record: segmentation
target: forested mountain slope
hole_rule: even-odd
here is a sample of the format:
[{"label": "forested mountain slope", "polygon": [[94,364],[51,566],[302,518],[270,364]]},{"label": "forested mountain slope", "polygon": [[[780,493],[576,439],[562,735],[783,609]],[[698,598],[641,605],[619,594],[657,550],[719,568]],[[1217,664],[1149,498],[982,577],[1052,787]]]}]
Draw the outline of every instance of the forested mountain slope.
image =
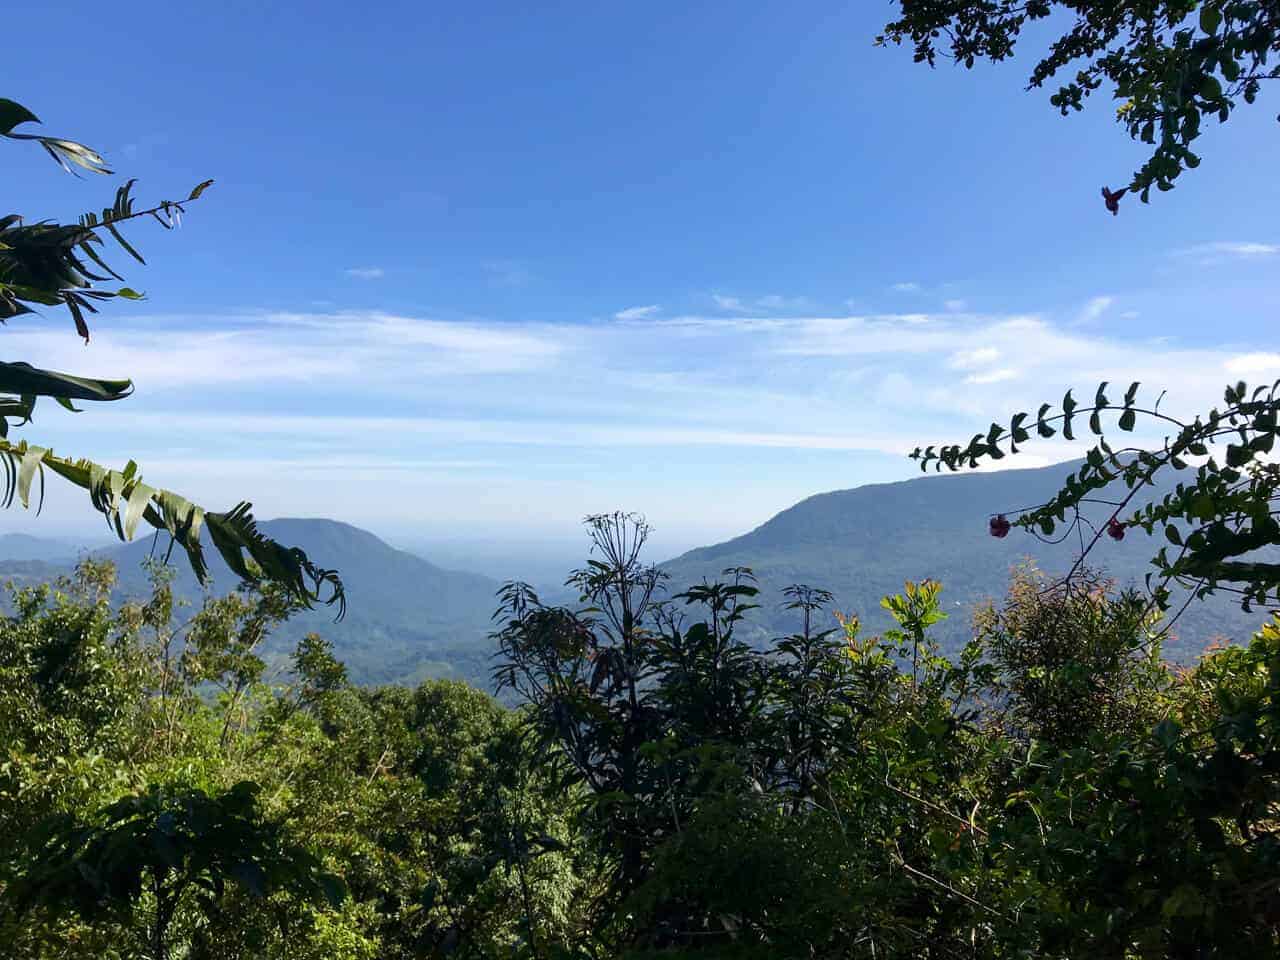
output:
[{"label": "forested mountain slope", "polygon": [[[857,614],[871,630],[888,626],[891,620],[878,604],[883,596],[900,591],[905,580],[940,580],[949,617],[937,631],[948,647],[966,640],[973,605],[1003,595],[1012,566],[1031,560],[1048,574],[1060,574],[1068,570],[1080,546],[1075,538],[1050,546],[1016,529],[1006,540],[991,537],[986,526],[990,515],[1048,501],[1075,464],[1059,464],[1041,468],[922,477],[820,494],[807,498],[748,533],[719,544],[693,550],[662,564],[675,587],[715,577],[730,566],[749,566],[760,580],[762,610],[753,611],[755,622],[775,632],[794,630],[793,617],[782,609],[781,589],[798,582],[832,591],[837,609]],[[1263,619],[1262,613],[1245,614],[1228,598],[1215,598],[1191,606],[1175,626],[1176,639],[1167,644],[1166,654],[1181,659],[1192,658],[1213,638],[1220,635],[1245,640]],[[1121,543],[1104,538],[1091,559],[1119,584],[1141,585],[1160,543],[1133,529]],[[1094,519],[1104,521],[1110,512],[1102,506]]]}]

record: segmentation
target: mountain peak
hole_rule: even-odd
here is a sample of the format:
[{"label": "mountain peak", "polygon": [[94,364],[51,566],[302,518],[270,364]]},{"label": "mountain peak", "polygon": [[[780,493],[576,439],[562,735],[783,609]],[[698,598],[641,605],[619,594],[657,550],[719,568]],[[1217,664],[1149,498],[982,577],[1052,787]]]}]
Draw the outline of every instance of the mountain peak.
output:
[{"label": "mountain peak", "polygon": [[[1035,468],[933,475],[818,494],[802,500],[746,534],[718,544],[692,550],[661,565],[677,587],[719,577],[725,567],[752,567],[761,587],[759,622],[775,635],[791,632],[795,625],[783,608],[782,589],[794,583],[805,583],[832,591],[836,609],[858,614],[872,631],[891,625],[879,602],[883,596],[899,592],[906,580],[938,579],[952,617],[940,626],[940,635],[949,646],[961,643],[969,636],[970,615],[976,604],[1005,595],[1012,567],[1029,560],[1050,575],[1065,573],[1076,557],[1077,543],[1048,544],[1021,530],[1006,540],[990,537],[987,522],[992,513],[1011,512],[1049,500],[1080,460]],[[1176,627],[1186,650],[1195,653],[1213,636],[1225,632],[1245,637],[1257,624],[1226,597],[1193,606]],[[1160,543],[1135,535],[1118,544],[1107,540],[1090,556],[1091,564],[1114,578],[1120,586],[1142,583]]]}]

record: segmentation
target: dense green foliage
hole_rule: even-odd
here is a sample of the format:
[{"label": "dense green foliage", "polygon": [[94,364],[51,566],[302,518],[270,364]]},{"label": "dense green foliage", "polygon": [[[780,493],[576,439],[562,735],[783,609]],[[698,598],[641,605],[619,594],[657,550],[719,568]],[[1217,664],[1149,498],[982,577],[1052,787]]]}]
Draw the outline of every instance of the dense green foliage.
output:
[{"label": "dense green foliage", "polygon": [[[45,470],[88,492],[91,503],[121,540],[132,540],[141,523],[168,537],[170,547],[181,546],[197,576],[206,580],[209,566],[201,535],[206,531],[216,553],[241,579],[284,585],[306,606],[317,600],[336,605],[340,616],[345,604],[342,581],[336,571],[316,566],[301,549],[286,547],[261,534],[245,501],[225,512],[207,511],[176,493],[146,484],[133,460],[118,471],[91,461],[58,456],[50,449],[10,437],[11,430],[31,422],[38,398],[49,397],[70,412],[79,412],[74,401],[110,402],[125,399],[134,391],[131,380],[88,378],[34,367],[25,361],[0,361],[0,507],[31,506],[33,484],[38,483],[37,509],[42,504]],[[65,306],[86,344],[91,336],[84,312],[97,313],[96,304],[116,299],[141,300],[143,295],[132,289],[102,290],[101,283],[124,280],[102,258],[103,231],[140,264],[146,261],[122,235],[120,224],[148,217],[169,230],[179,223],[185,204],[196,201],[213,181],[198,183],[183,202],[163,201],[150,209],[134,210],[131,179],[117,190],[111,207],[83,214],[76,224],[27,223],[19,213],[0,217],[0,322],[33,316],[38,306]],[[101,155],[78,142],[14,130],[39,120],[30,110],[12,100],[0,98],[0,138],[38,143],[65,171],[73,164],[92,173],[110,174]]]},{"label": "dense green foliage", "polygon": [[183,896],[194,896],[200,909],[216,915],[230,879],[259,898],[282,891],[305,900],[326,896],[333,907],[342,904],[342,886],[335,876],[321,872],[317,858],[299,847],[281,844],[279,825],[260,822],[254,807],[258,786],[246,781],[212,798],[199,789],[175,790],[164,785],[121,799],[84,825],[68,814],[50,821],[37,834],[43,842],[32,845],[35,864],[8,891],[18,913],[28,912],[38,905],[55,912],[68,909],[90,922],[113,916],[128,926],[145,889],[153,901],[153,911],[143,943],[153,960],[165,960],[170,954],[170,927],[183,905]]},{"label": "dense green foliage", "polygon": [[1151,155],[1120,191],[1103,190],[1108,209],[1115,213],[1122,195],[1133,190],[1146,203],[1152,186],[1167,192],[1184,170],[1199,167],[1200,159],[1191,149],[1206,118],[1226,122],[1240,103],[1255,104],[1264,81],[1280,79],[1280,3],[1270,0],[1030,0],[901,0],[901,17],[887,25],[877,44],[910,42],[916,61],[934,65],[940,53],[971,69],[980,58],[998,62],[1011,57],[1024,31],[1052,18],[1069,25],[1033,69],[1028,81],[1031,88],[1060,83],[1050,102],[1065,115],[1083,109],[1086,98],[1107,83],[1119,104],[1115,115],[1131,137],[1151,146]]},{"label": "dense green foliage", "polygon": [[311,633],[297,641],[288,674],[271,674],[259,653],[299,606],[285,591],[248,589],[176,612],[168,572],[157,568],[152,596],[113,611],[110,567],[89,563],[57,586],[17,588],[0,634],[0,931],[12,957],[613,957],[696,955],[712,957],[1266,957],[1280,946],[1280,619],[1266,623],[1248,646],[1212,650],[1193,668],[1171,668],[1161,659],[1158,621],[1143,599],[1087,573],[1068,591],[1028,568],[972,625],[971,641],[954,660],[940,655],[934,634],[944,619],[942,586],[925,580],[882,602],[895,627],[873,637],[818,588],[787,591],[794,631],[761,648],[741,641],[758,595],[747,569],[672,594],[662,573],[641,561],[645,527],[625,516],[593,518],[593,560],[571,580],[583,600],[572,608],[545,606],[522,584],[504,590],[497,677],[525,700],[516,711],[459,682],[354,688],[326,642]]},{"label": "dense green foliage", "polygon": [[[1262,617],[1248,644],[1210,649],[1194,666],[1172,667],[1162,657],[1172,586],[1189,588],[1189,601],[1235,589],[1248,610],[1280,600],[1280,568],[1255,552],[1277,544],[1277,389],[1228,388],[1222,409],[1185,423],[1136,404],[1137,384],[1115,405],[1101,387],[1091,408],[1042,406],[1033,427],[1047,437],[1085,415],[1099,443],[1041,506],[991,517],[989,531],[1001,542],[1015,525],[1050,539],[1063,524],[1082,549],[1065,579],[1019,568],[1003,600],[981,609],[952,657],[937,642],[946,615],[939,581],[912,581],[880,602],[889,626],[875,634],[823,589],[798,583],[781,591],[791,631],[761,643],[756,575],[740,564],[672,593],[668,573],[644,562],[645,523],[622,513],[588,518],[593,556],[568,582],[578,602],[548,605],[520,582],[501,590],[494,678],[515,710],[460,682],[359,688],[317,633],[297,638],[284,673],[266,655],[326,583],[341,604],[341,581],[262,535],[244,505],[222,516],[141,483],[133,464],[118,473],[7,439],[9,419],[28,421],[38,395],[63,401],[123,398],[129,382],[78,378],[11,363],[0,365],[0,454],[7,498],[25,502],[45,467],[82,486],[126,540],[143,519],[182,545],[202,578],[201,525],[242,587],[190,608],[176,598],[171,569],[154,565],[146,599],[114,605],[115,569],[90,559],[57,584],[15,586],[0,631],[0,943],[15,959],[485,958],[794,957],[817,958],[1265,958],[1280,955],[1280,616]],[[1089,63],[1054,99],[1066,111],[1107,78],[1117,83],[1129,131],[1159,145],[1131,188],[1171,187],[1207,112],[1226,120],[1237,96],[1252,103],[1276,45],[1277,8],[1265,3],[905,2],[887,40],[910,39],[927,62],[943,32],[960,60],[1006,57],[1023,26],[1065,6],[1078,21],[1032,76],[1037,86],[1080,57]],[[115,224],[135,216],[126,184],[112,208],[72,226],[0,221],[0,319],[21,316],[34,304],[64,304],[87,337],[83,311],[106,297],[80,255],[114,277],[94,249],[104,228],[132,255]],[[1148,595],[1115,586],[1085,566],[1095,546],[1139,528],[1165,537]],[[1032,437],[1023,413],[962,445],[916,451],[923,464],[956,468],[1006,456]],[[33,115],[0,99],[0,136],[36,140],[59,161],[105,173],[98,155],[74,142],[12,132]],[[1112,449],[1101,424],[1112,413],[1126,432],[1144,415],[1177,427],[1163,447]],[[1113,503],[1098,495],[1117,482],[1126,491]],[[180,205],[146,210],[164,223]]]},{"label": "dense green foliage", "polygon": [[151,598],[114,612],[107,599],[113,576],[109,566],[87,564],[60,585],[17,590],[13,615],[0,624],[0,885],[5,888],[0,933],[8,957],[159,956],[152,944],[161,925],[172,957],[412,957],[465,946],[464,956],[498,956],[529,931],[549,943],[566,938],[575,886],[570,834],[540,775],[520,752],[517,718],[485,695],[460,683],[443,681],[413,689],[352,687],[324,641],[311,634],[297,642],[288,683],[267,674],[257,652],[296,606],[283,591],[244,591],[178,612],[162,571]]}]

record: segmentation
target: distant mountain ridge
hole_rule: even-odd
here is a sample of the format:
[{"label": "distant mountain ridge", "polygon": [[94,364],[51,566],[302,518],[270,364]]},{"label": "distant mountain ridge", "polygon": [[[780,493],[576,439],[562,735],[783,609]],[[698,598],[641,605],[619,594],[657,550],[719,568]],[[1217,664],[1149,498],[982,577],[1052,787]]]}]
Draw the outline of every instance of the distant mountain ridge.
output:
[{"label": "distant mountain ridge", "polygon": [[[1006,540],[990,537],[986,524],[991,515],[1048,501],[1078,462],[1039,468],[923,476],[899,482],[874,484],[810,496],[741,537],[688,552],[662,564],[675,588],[718,577],[726,567],[749,566],[761,581],[761,609],[751,613],[766,630],[775,634],[795,630],[795,617],[782,609],[782,588],[799,582],[832,591],[836,609],[859,615],[868,630],[881,631],[892,623],[878,603],[883,596],[901,591],[905,580],[939,580],[949,618],[937,628],[945,647],[953,650],[967,639],[972,612],[977,603],[1003,596],[1013,567],[1029,558],[1048,574],[1064,574],[1079,551],[1076,540],[1050,546],[1017,529]],[[1216,635],[1245,640],[1265,618],[1261,613],[1244,614],[1229,597],[1193,603],[1175,627],[1176,640],[1165,646],[1168,656],[1191,659]],[[1136,530],[1119,543],[1103,538],[1090,561],[1122,585],[1141,585],[1160,543]]]},{"label": "distant mountain ridge", "polygon": [[72,562],[86,548],[75,539],[54,537],[39,537],[21,533],[0,534],[0,558],[15,561],[34,561],[50,563],[61,563]]},{"label": "distant mountain ridge", "polygon": [[[287,545],[300,547],[320,565],[338,569],[345,585],[348,607],[343,621],[334,623],[335,608],[319,605],[296,616],[269,645],[267,652],[280,662],[300,636],[313,630],[331,639],[353,678],[359,682],[417,682],[429,676],[455,676],[486,687],[490,666],[486,637],[499,583],[481,575],[444,569],[406,551],[396,549],[368,531],[340,521],[325,519],[284,518],[260,522],[263,533]],[[93,556],[112,560],[118,568],[121,598],[144,596],[149,588],[143,563],[153,550],[151,537],[92,551]],[[67,571],[74,563],[74,549],[65,562],[18,560],[0,551],[0,579],[11,576],[24,582],[43,580]],[[202,591],[179,548],[173,560],[175,593],[196,600]],[[213,592],[227,592],[239,582],[215,551],[206,548]],[[23,544],[31,552],[39,552],[35,545]]]},{"label": "distant mountain ridge", "polygon": [[[879,600],[902,589],[905,580],[940,580],[948,618],[936,634],[950,652],[967,640],[974,605],[1004,595],[1012,567],[1029,558],[1050,574],[1063,572],[1074,558],[1072,543],[1049,546],[1018,530],[1002,541],[988,536],[987,519],[992,513],[1041,503],[1055,493],[1074,463],[1042,468],[923,477],[818,494],[796,504],[740,537],[685,553],[661,564],[673,593],[704,580],[715,580],[727,566],[750,566],[761,582],[760,609],[753,612],[744,628],[754,641],[794,631],[797,619],[783,608],[782,589],[800,582],[832,591],[835,609],[859,615],[868,630],[880,632],[891,623]],[[267,649],[268,658],[281,663],[298,638],[312,630],[330,638],[357,683],[416,682],[431,676],[453,676],[487,688],[492,667],[491,618],[500,581],[479,574],[445,569],[351,524],[327,519],[283,518],[260,523],[266,535],[303,549],[317,564],[339,570],[347,589],[348,613],[341,623],[333,623],[333,609],[320,606],[293,619]],[[1245,640],[1263,619],[1262,613],[1243,614],[1228,597],[1192,604],[1165,650],[1173,659],[1192,660],[1215,636]],[[39,582],[69,571],[77,552],[71,542],[10,534],[0,537],[0,581]],[[1121,584],[1141,584],[1158,543],[1134,530],[1121,544],[1103,539],[1092,559]],[[123,596],[143,596],[148,588],[142,564],[151,551],[151,539],[92,551],[117,563]],[[229,591],[237,581],[214,551],[208,550],[214,591]],[[177,558],[177,593],[196,599],[201,591],[183,558]],[[571,591],[549,591],[551,602],[568,602]]]},{"label": "distant mountain ridge", "polygon": [[[341,521],[316,518],[280,518],[259,523],[264,534],[285,544],[303,549],[317,564],[340,571],[347,597],[347,613],[341,622],[333,622],[337,609],[321,605],[297,615],[288,626],[289,644],[310,630],[330,638],[354,679],[360,682],[417,682],[429,676],[457,676],[485,686],[489,669],[485,639],[499,583],[481,575],[443,569],[414,554],[394,548],[370,532]],[[147,588],[142,562],[150,552],[150,542],[133,542],[105,552],[119,565],[123,589],[136,593]],[[207,550],[213,591],[229,591],[238,581],[215,551]],[[177,566],[179,590],[189,596],[198,595],[197,583],[182,557]]]}]

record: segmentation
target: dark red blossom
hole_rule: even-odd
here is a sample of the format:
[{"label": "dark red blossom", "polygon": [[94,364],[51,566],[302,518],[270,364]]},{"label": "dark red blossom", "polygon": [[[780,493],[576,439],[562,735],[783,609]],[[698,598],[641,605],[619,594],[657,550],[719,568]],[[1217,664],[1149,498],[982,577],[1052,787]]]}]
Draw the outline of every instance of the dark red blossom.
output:
[{"label": "dark red blossom", "polygon": [[1108,535],[1115,541],[1120,541],[1124,539],[1125,533],[1125,526],[1114,517],[1108,521],[1107,528]]},{"label": "dark red blossom", "polygon": [[1118,191],[1110,191],[1105,185],[1102,189],[1102,194],[1107,210],[1114,215],[1118,215],[1120,199],[1126,194],[1128,188],[1123,188]]},{"label": "dark red blossom", "polygon": [[998,538],[1003,538],[1007,536],[1011,528],[1011,524],[1002,513],[991,518],[989,522],[989,531],[992,536]]}]

